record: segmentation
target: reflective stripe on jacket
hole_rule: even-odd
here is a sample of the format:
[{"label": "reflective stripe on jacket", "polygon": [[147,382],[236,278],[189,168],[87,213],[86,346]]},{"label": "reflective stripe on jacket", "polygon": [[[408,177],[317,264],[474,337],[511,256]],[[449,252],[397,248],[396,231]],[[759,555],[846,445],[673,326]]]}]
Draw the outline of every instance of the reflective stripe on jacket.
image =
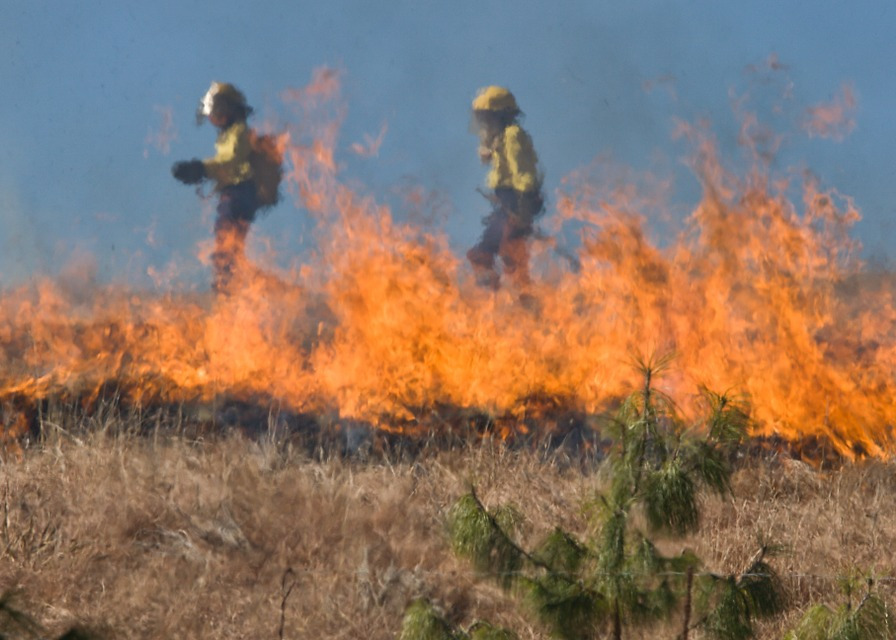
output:
[{"label": "reflective stripe on jacket", "polygon": [[537,157],[530,136],[518,125],[514,124],[505,128],[503,134],[498,138],[497,143],[491,151],[491,169],[487,177],[487,186],[492,189],[511,188],[520,192],[530,192],[539,190],[541,181],[537,169]]},{"label": "reflective stripe on jacket", "polygon": [[251,145],[248,125],[244,122],[238,122],[219,133],[215,145],[216,156],[203,160],[207,176],[215,181],[217,190],[244,182],[253,178],[251,166],[249,160],[251,152]]}]

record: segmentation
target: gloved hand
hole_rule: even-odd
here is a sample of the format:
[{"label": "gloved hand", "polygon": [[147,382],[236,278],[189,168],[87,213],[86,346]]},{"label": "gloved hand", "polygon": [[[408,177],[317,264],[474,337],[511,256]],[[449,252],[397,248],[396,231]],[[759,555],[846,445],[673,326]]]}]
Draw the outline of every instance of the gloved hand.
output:
[{"label": "gloved hand", "polygon": [[172,175],[178,180],[186,184],[196,184],[202,181],[206,176],[205,168],[203,162],[197,159],[177,162],[172,166]]}]

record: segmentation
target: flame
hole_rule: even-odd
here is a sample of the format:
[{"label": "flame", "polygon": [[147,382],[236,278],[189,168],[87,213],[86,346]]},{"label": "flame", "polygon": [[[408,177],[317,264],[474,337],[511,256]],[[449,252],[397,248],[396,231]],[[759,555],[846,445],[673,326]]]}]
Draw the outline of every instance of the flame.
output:
[{"label": "flame", "polygon": [[[213,398],[221,394],[271,397],[298,411],[333,411],[393,430],[424,412],[446,406],[476,408],[498,415],[523,416],[541,401],[589,412],[605,410],[633,385],[632,354],[675,351],[676,371],[663,382],[686,412],[693,408],[700,386],[743,393],[751,402],[758,433],[794,438],[825,435],[846,455],[889,455],[893,450],[896,309],[892,274],[863,271],[849,230],[860,216],[852,201],[809,177],[782,179],[771,174],[761,152],[743,177],[725,168],[710,134],[698,127],[681,127],[696,149],[691,165],[704,193],[678,237],[662,247],[650,242],[646,214],[661,201],[627,183],[607,185],[584,171],[567,177],[545,224],[556,233],[533,241],[533,279],[524,294],[509,287],[495,292],[478,287],[467,264],[451,248],[445,235],[396,218],[388,208],[340,183],[335,151],[341,119],[338,72],[319,70],[308,87],[282,94],[298,117],[281,138],[289,165],[289,190],[316,219],[316,250],[291,270],[264,269],[243,260],[229,296],[168,292],[151,295],[120,285],[92,285],[89,294],[48,278],[2,292],[0,307],[0,398],[96,397],[110,380],[120,384],[135,402],[175,402]],[[578,229],[576,248],[562,248],[560,229]]]}]

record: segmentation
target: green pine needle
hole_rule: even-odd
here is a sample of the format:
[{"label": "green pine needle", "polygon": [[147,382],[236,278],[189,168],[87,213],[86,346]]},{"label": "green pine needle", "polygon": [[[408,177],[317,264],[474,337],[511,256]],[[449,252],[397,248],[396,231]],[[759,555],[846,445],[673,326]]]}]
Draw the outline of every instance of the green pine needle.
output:
[{"label": "green pine needle", "polygon": [[726,448],[730,448],[741,443],[747,435],[750,425],[749,406],[746,400],[742,397],[716,393],[703,386],[701,393],[710,410],[710,414],[707,423],[707,431],[710,439]]},{"label": "green pine needle", "polygon": [[576,574],[587,556],[587,548],[569,534],[558,527],[531,553],[533,559],[551,572],[572,575]]},{"label": "green pine needle", "polygon": [[643,502],[648,524],[652,531],[664,531],[679,535],[683,535],[696,529],[699,523],[699,510],[694,482],[687,470],[676,461],[672,461],[659,470],[647,475],[643,489]]},{"label": "green pine needle", "polygon": [[764,559],[766,555],[774,551],[771,547],[761,547],[758,556],[740,576],[729,576],[710,579],[704,588],[704,601],[715,602],[702,624],[712,636],[721,640],[744,640],[753,636],[753,624],[756,619],[772,616],[782,612],[786,604],[786,596],[780,579]]},{"label": "green pine needle", "polygon": [[470,492],[459,499],[450,510],[448,516],[448,529],[454,551],[460,556],[469,558],[477,571],[493,576],[504,588],[510,588],[513,582],[523,565],[524,555],[512,540],[503,527],[514,523],[518,518],[511,510],[501,509],[496,514],[490,514],[482,505],[474,493]]},{"label": "green pine needle", "polygon": [[614,575],[623,571],[625,563],[625,536],[627,525],[627,514],[622,511],[616,511],[606,520],[600,534],[598,554],[598,565],[601,572],[606,575]]},{"label": "green pine needle", "polygon": [[524,585],[528,602],[540,621],[549,628],[554,637],[566,640],[592,638],[607,618],[609,610],[607,601],[601,593],[587,587],[583,583],[558,574],[548,574],[537,579],[525,580]]},{"label": "green pine needle", "polygon": [[896,626],[893,619],[893,613],[884,600],[875,593],[869,591],[855,609],[844,603],[836,611],[824,604],[815,605],[808,610],[796,627],[785,636],[785,640],[891,640],[896,638]]},{"label": "green pine needle", "polygon": [[494,626],[486,622],[481,621],[476,623],[471,627],[469,635],[470,640],[518,640],[518,636],[510,630],[503,628]]},{"label": "green pine needle", "polygon": [[811,607],[802,618],[797,627],[786,634],[784,640],[829,640],[831,631],[835,625],[835,614],[827,605],[819,604]]},{"label": "green pine needle", "polygon": [[467,636],[462,632],[456,630],[436,612],[431,603],[423,598],[412,603],[407,610],[402,622],[402,629],[398,640],[466,640]]},{"label": "green pine needle", "polygon": [[748,599],[738,587],[734,576],[723,580],[717,586],[719,593],[717,605],[705,619],[704,626],[711,636],[723,640],[745,640],[753,636],[752,618]]},{"label": "green pine needle", "polygon": [[719,495],[725,495],[730,493],[731,489],[730,483],[732,471],[727,454],[719,447],[708,441],[698,441],[683,452],[684,464],[691,468],[701,483],[711,490]]},{"label": "green pine needle", "polygon": [[777,574],[768,563],[761,559],[753,563],[747,571],[743,574],[738,582],[738,586],[748,599],[751,614],[756,617],[769,617],[782,613],[786,605],[786,599],[784,589],[780,579]]}]

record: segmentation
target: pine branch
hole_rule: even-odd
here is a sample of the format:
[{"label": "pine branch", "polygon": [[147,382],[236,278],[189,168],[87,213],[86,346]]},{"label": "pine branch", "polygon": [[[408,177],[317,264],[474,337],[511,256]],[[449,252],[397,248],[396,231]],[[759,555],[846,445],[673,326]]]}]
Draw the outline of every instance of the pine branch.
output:
[{"label": "pine branch", "polygon": [[[588,554],[588,550],[565,532],[558,528],[533,552],[528,551],[512,540],[499,521],[485,506],[472,489],[456,503],[462,506],[465,500],[480,519],[487,524],[488,532],[481,529],[471,537],[479,539],[479,548],[458,539],[458,521],[472,519],[459,512],[464,508],[455,509],[454,541],[460,552],[471,557],[480,568],[497,569],[496,576],[506,589],[513,583],[523,586],[538,617],[561,638],[579,637],[583,629],[591,629],[605,618],[607,598],[584,580],[579,571]],[[511,556],[520,560],[512,574],[508,573],[508,567],[494,559]],[[521,571],[524,563],[537,573],[529,577]],[[494,546],[506,547],[495,555]]]},{"label": "pine branch", "polygon": [[456,630],[436,612],[431,603],[424,599],[414,601],[406,611],[402,624],[402,630],[399,636],[399,640],[468,640],[467,634]]},{"label": "pine branch", "polygon": [[514,542],[494,515],[487,510],[471,487],[470,492],[458,500],[453,506],[449,515],[449,526],[453,547],[458,554],[470,558],[477,570],[494,576],[504,588],[509,588],[512,584],[528,554]]},{"label": "pine branch", "polygon": [[765,560],[767,555],[773,554],[777,549],[772,545],[762,544],[740,573],[726,576],[722,576],[710,573],[705,575],[714,583],[713,592],[720,592],[716,605],[693,624],[690,631],[700,627],[706,628],[712,636],[725,640],[743,640],[753,636],[753,619],[774,615],[783,611],[786,601],[783,588],[778,577]]},{"label": "pine branch", "polygon": [[[487,517],[493,529],[503,537],[514,552],[527,561],[533,568],[540,569],[555,577],[564,577],[574,583],[575,579],[577,566],[573,567],[563,567],[567,570],[558,570],[550,553],[547,558],[538,551],[530,552],[519,545],[505,532],[502,526],[479,499],[472,487],[469,495],[474,501],[479,511]],[[575,540],[560,528],[555,528],[554,533],[547,539],[561,539],[570,547],[574,547],[584,556],[586,550]]]},{"label": "pine branch", "polygon": [[499,627],[496,627],[485,621],[477,621],[469,628],[468,633],[470,640],[518,640],[518,636],[510,630]]}]

